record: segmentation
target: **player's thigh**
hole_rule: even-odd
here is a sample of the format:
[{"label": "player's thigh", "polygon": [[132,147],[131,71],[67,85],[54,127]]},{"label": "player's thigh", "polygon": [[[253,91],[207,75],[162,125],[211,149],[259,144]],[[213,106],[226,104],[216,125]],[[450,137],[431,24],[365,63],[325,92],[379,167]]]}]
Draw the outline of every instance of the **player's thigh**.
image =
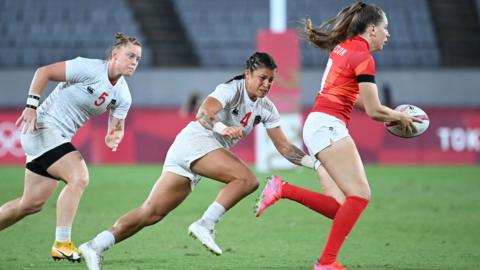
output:
[{"label": "player's thigh", "polygon": [[22,203],[26,205],[39,206],[43,205],[50,197],[53,193],[58,185],[58,181],[55,179],[40,175],[26,169],[25,174],[25,180],[24,191],[22,197]]},{"label": "player's thigh", "polygon": [[226,183],[239,178],[248,179],[257,179],[253,173],[249,168],[247,164],[231,152],[221,148],[211,151],[204,156],[192,163],[191,167],[192,171],[203,176]]},{"label": "player's thigh", "polygon": [[171,172],[164,172],[157,181],[154,185],[149,195],[145,201],[142,207],[148,208],[155,212],[167,213],[178,206],[191,192],[191,181],[187,177],[181,176]]},{"label": "player's thigh", "polygon": [[364,168],[360,156],[353,140],[351,137],[346,137],[336,142],[318,153],[317,156],[328,173],[342,191],[347,195],[358,195],[369,199],[370,195],[370,190]]},{"label": "player's thigh", "polygon": [[88,184],[89,174],[87,166],[84,159],[79,151],[72,151],[62,156],[49,167],[48,166],[47,172],[53,176],[61,179],[67,182],[74,181],[78,181],[87,182],[83,184]]}]

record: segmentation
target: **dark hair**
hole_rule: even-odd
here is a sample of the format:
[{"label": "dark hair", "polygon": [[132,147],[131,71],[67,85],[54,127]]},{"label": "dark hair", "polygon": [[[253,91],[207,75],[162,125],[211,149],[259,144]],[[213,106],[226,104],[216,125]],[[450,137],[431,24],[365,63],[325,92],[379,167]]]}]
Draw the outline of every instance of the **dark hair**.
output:
[{"label": "dark hair", "polygon": [[[273,57],[266,53],[262,52],[255,52],[246,60],[245,65],[245,69],[247,69],[253,72],[254,71],[260,68],[268,68],[273,70],[277,68],[277,66],[273,58]],[[245,74],[241,74],[234,77],[226,82],[227,83],[228,83],[234,80],[239,80],[245,78]]]},{"label": "dark hair", "polygon": [[357,2],[345,7],[334,17],[322,23],[319,27],[315,28],[310,19],[305,19],[303,23],[304,25],[304,33],[308,41],[317,47],[330,50],[340,43],[359,34],[364,33],[370,24],[379,25],[382,21],[385,14],[381,8],[372,4],[367,4],[363,2]]},{"label": "dark hair", "polygon": [[134,37],[130,37],[126,35],[121,32],[117,32],[115,35],[115,39],[113,45],[109,48],[108,48],[106,53],[107,55],[107,59],[110,59],[112,55],[112,51],[116,48],[119,48],[125,46],[130,43],[134,45],[136,45],[142,47],[142,45],[138,39]]}]

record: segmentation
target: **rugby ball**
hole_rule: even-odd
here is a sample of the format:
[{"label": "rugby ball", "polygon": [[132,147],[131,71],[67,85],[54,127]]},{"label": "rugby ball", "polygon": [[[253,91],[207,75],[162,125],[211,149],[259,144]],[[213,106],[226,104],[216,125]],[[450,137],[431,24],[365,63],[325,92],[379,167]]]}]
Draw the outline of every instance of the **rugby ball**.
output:
[{"label": "rugby ball", "polygon": [[399,137],[406,138],[410,138],[418,136],[424,133],[428,128],[430,121],[428,116],[423,110],[418,107],[414,105],[407,104],[403,104],[396,107],[394,110],[398,111],[405,112],[410,115],[419,118],[424,122],[420,123],[415,122],[413,123],[417,130],[415,133],[412,133],[402,129],[401,125],[397,122],[388,122],[384,123],[385,128],[392,134]]}]

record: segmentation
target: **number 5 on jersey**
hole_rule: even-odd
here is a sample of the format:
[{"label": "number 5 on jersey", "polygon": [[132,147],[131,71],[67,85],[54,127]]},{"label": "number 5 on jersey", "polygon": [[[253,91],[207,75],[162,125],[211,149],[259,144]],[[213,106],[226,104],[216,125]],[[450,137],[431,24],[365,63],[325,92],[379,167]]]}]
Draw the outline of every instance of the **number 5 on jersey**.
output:
[{"label": "number 5 on jersey", "polygon": [[248,121],[251,116],[252,112],[249,112],[241,119],[240,123],[241,123],[243,127],[246,127],[248,123]]},{"label": "number 5 on jersey", "polygon": [[106,97],[108,97],[108,93],[107,92],[103,92],[99,97],[97,100],[96,99],[94,103],[96,106],[100,106],[106,101]]}]

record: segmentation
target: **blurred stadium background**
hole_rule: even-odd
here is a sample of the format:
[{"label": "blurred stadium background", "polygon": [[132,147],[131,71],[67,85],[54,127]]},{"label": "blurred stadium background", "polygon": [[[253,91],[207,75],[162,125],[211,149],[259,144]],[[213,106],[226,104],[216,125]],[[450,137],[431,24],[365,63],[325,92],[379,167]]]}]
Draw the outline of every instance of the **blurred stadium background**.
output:
[{"label": "blurred stadium background", "polygon": [[[91,181],[82,201],[74,227],[74,242],[81,243],[108,226],[120,215],[142,202],[159,173],[166,152],[178,131],[194,118],[195,99],[202,100],[218,84],[242,72],[244,60],[256,49],[282,47],[282,42],[268,42],[276,33],[270,33],[270,1],[262,0],[0,0],[0,198],[0,204],[19,196],[23,190],[24,157],[14,123],[24,106],[29,85],[36,68],[43,65],[80,56],[103,59],[117,30],[139,38],[144,45],[142,62],[135,75],[128,79],[133,99],[133,106],[127,119],[126,136],[117,153],[109,152],[103,141],[106,130],[106,116],[91,119],[78,133],[74,142],[90,165]],[[399,139],[387,133],[381,124],[368,119],[362,112],[355,112],[350,128],[365,161],[374,199],[340,256],[349,269],[381,270],[479,269],[480,257],[478,226],[480,220],[478,195],[480,191],[480,59],[480,0],[374,0],[388,13],[391,37],[383,52],[374,54],[377,61],[377,81],[382,101],[391,107],[408,102],[422,107],[431,117],[430,129],[423,135],[413,139]],[[219,225],[219,243],[227,253],[214,261],[196,242],[187,241],[186,228],[208,205],[221,185],[212,181],[204,181],[190,198],[170,217],[109,252],[104,269],[179,269],[206,270],[223,269],[310,269],[328,233],[330,222],[295,204],[281,202],[259,222],[251,213],[255,195],[247,197]],[[0,269],[83,269],[85,265],[53,264],[48,257],[55,220],[55,199],[51,199],[41,214],[35,215],[0,233]],[[281,71],[271,98],[285,90],[295,92],[293,111],[301,117],[307,114],[320,84],[327,53],[314,48],[294,35],[298,49],[274,52]],[[286,0],[286,25],[290,35],[301,27],[299,20],[309,17],[317,24],[335,15],[339,8],[352,2],[344,0]],[[302,180],[316,178],[310,169],[270,170],[256,171],[260,180],[272,173],[279,174],[307,188],[318,189],[317,182]],[[254,167],[266,158],[257,155],[263,142],[261,136],[249,136],[233,150]],[[301,125],[296,117],[286,128],[298,143]],[[283,65],[285,57],[292,64]]]},{"label": "blurred stadium background", "polygon": [[[84,128],[76,138],[76,143],[91,163],[117,162],[130,163],[163,161],[164,154],[177,131],[192,118],[178,116],[178,109],[194,95],[201,99],[219,83],[242,71],[243,61],[257,48],[259,31],[269,30],[269,1],[181,0],[138,1],[119,0],[85,1],[63,0],[0,0],[0,29],[3,34],[0,43],[0,79],[2,83],[0,105],[0,163],[22,163],[23,159],[17,136],[11,124],[22,108],[28,87],[36,67],[78,56],[103,59],[116,31],[140,38],[144,44],[143,58],[139,70],[129,81],[135,105],[127,122],[128,133],[120,155],[112,156],[101,148],[104,119],[95,119]],[[424,107],[431,115],[432,125],[428,133],[420,138],[408,141],[396,139],[384,133],[379,124],[366,119],[359,114],[351,129],[368,162],[447,163],[453,162],[474,164],[480,162],[480,72],[480,55],[474,52],[480,47],[480,24],[479,19],[480,1],[413,0],[399,1],[371,1],[380,5],[389,16],[391,37],[384,51],[376,54],[378,73],[378,83],[383,101],[392,106],[404,103],[411,103]],[[301,41],[299,47],[299,78],[296,82],[303,112],[307,112],[318,89],[327,54]],[[287,1],[286,28],[296,30],[302,27],[298,21],[307,17],[319,23],[335,15],[340,7],[347,5],[351,1],[319,0]],[[239,152],[248,162],[254,162],[254,138],[250,138],[237,148]],[[366,129],[376,130],[364,137]]]},{"label": "blurred stadium background", "polygon": [[[127,121],[127,134],[118,154],[112,155],[102,146],[105,129],[105,118],[92,119],[81,131],[74,141],[90,163],[151,163],[162,162],[169,145],[178,131],[191,119],[192,113],[178,113],[195,95],[201,100],[218,84],[241,72],[244,61],[259,45],[259,33],[270,28],[269,1],[246,0],[240,1],[214,0],[100,0],[42,0],[0,0],[0,82],[0,164],[22,164],[24,159],[16,131],[12,124],[21,111],[32,76],[39,66],[80,56],[105,59],[105,50],[111,45],[116,31],[140,38],[144,45],[143,58],[136,75],[128,79],[134,101],[132,110]],[[389,16],[391,37],[383,52],[375,54],[378,72],[377,81],[383,102],[392,106],[409,103],[421,106],[431,115],[431,127],[426,134],[417,139],[401,140],[386,133],[380,124],[365,118],[362,112],[355,114],[351,129],[365,160],[372,163],[443,164],[447,163],[476,164],[480,163],[480,54],[475,52],[480,46],[480,0],[449,1],[445,0],[370,1],[380,5]],[[301,39],[298,47],[298,78],[292,80],[298,93],[301,114],[307,113],[318,89],[327,55]],[[301,28],[299,20],[308,17],[318,24],[335,15],[339,8],[351,2],[343,0],[286,0],[286,27],[293,32]],[[255,137],[251,136],[237,147],[237,152],[248,162],[255,163]],[[291,54],[287,49],[283,54]]]}]

